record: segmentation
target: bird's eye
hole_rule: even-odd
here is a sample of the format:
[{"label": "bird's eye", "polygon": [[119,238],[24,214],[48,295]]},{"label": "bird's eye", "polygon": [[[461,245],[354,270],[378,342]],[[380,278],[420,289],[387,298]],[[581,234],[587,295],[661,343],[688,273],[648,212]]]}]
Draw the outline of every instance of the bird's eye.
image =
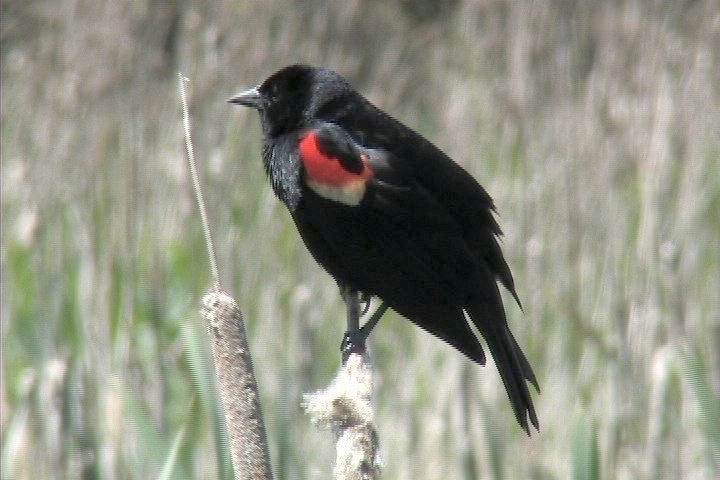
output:
[{"label": "bird's eye", "polygon": [[278,100],[279,96],[279,90],[277,87],[273,87],[268,93],[268,97],[271,102],[274,102]]}]

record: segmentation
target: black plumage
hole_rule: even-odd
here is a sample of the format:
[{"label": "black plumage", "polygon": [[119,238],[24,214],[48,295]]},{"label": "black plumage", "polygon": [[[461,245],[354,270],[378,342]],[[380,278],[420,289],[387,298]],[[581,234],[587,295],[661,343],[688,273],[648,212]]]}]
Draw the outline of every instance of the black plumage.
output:
[{"label": "black plumage", "polygon": [[526,381],[539,388],[533,370],[509,329],[497,281],[503,284],[520,304],[513,279],[498,242],[501,231],[494,217],[495,208],[491,197],[475,179],[430,142],[374,106],[334,72],[314,67],[295,65],[280,70],[259,86],[235,96],[229,101],[259,110],[263,133],[263,162],[276,195],[286,204],[310,253],[341,285],[382,299],[387,305],[422,328],[439,337],[479,364],[486,364],[483,348],[466,321],[466,314],[484,338],[494,358],[519,423],[529,433],[528,419],[538,429],[538,421]]}]

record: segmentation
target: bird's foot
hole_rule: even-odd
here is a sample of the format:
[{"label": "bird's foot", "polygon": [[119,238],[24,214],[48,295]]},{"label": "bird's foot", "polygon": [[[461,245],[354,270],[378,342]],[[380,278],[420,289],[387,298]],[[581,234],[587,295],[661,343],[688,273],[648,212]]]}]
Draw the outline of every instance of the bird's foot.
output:
[{"label": "bird's foot", "polygon": [[363,354],[366,352],[366,341],[370,333],[387,310],[388,306],[383,302],[378,308],[367,322],[363,326],[358,329],[345,331],[341,345],[341,351],[343,364],[345,364],[350,354],[356,353]]},{"label": "bird's foot", "polygon": [[362,329],[357,329],[359,330],[347,331],[345,333],[340,347],[342,356],[342,363],[345,364],[351,354],[356,354],[363,355],[366,351],[366,346],[367,332]]},{"label": "bird's foot", "polygon": [[360,313],[361,317],[365,315],[369,310],[371,305],[372,296],[368,294],[360,292],[360,302],[362,305],[362,309]]}]

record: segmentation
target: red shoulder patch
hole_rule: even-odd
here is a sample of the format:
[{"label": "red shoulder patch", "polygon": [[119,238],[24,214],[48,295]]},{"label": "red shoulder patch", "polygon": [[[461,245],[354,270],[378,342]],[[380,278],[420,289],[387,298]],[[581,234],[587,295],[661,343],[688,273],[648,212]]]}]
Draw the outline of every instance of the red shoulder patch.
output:
[{"label": "red shoulder patch", "polygon": [[360,182],[364,183],[373,177],[373,172],[368,164],[367,159],[363,156],[364,169],[359,173],[354,173],[346,170],[338,158],[327,155],[320,151],[317,138],[314,132],[310,132],[301,140],[299,146],[300,154],[305,170],[307,177],[315,183],[330,187],[339,188],[343,188]]}]

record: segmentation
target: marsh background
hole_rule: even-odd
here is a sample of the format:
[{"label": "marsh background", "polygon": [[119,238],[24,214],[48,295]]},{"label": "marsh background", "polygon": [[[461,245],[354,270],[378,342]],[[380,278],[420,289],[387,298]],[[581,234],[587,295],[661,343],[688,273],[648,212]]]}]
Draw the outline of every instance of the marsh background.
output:
[{"label": "marsh background", "polygon": [[335,285],[306,252],[286,211],[271,193],[261,163],[258,115],[226,104],[225,98],[291,62],[319,64],[338,70],[375,103],[431,139],[479,179],[495,199],[505,234],[503,245],[526,312],[508,303],[509,322],[539,376],[543,394],[535,397],[542,430],[528,439],[517,425],[493,364],[482,369],[394,314],[383,319],[370,341],[376,374],[376,407],[386,479],[638,479],[710,479],[720,477],[720,6],[717,1],[478,1],[170,1],[3,0],[1,9],[2,125],[2,384],[0,391],[3,479],[59,478],[146,479],[171,465],[173,478],[231,478],[204,325],[196,309],[211,279],[185,159],[176,72],[190,77],[193,133],[224,285],[239,298],[248,325],[276,479],[329,478],[335,451],[330,433],[313,429],[300,406],[303,393],[327,385],[338,367],[344,310]]}]

